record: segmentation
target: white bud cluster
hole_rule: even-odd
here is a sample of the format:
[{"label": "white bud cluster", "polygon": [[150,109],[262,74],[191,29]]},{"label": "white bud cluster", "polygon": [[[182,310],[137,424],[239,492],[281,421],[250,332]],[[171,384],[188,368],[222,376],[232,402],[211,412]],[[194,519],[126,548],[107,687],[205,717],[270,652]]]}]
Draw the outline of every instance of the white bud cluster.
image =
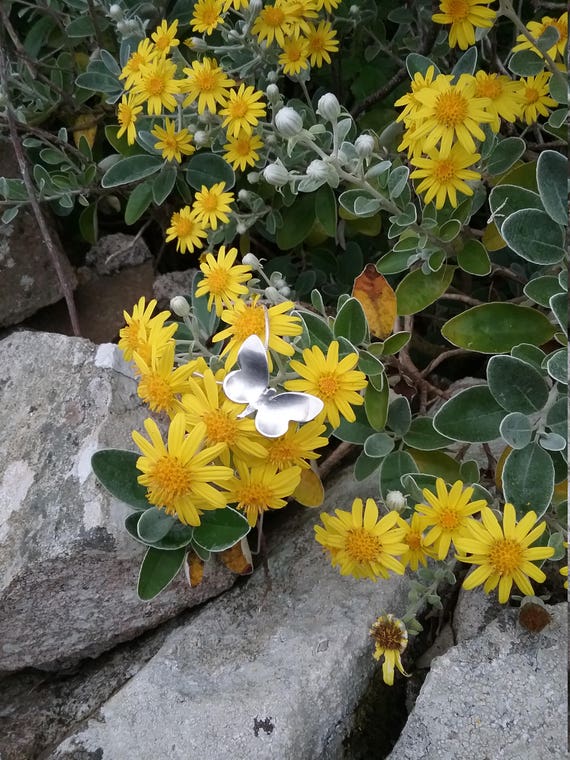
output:
[{"label": "white bud cluster", "polygon": [[375,144],[374,138],[370,135],[366,134],[361,134],[356,140],[354,144],[357,153],[360,158],[364,159],[369,158],[372,154],[374,150]]},{"label": "white bud cluster", "polygon": [[281,187],[289,181],[290,177],[289,172],[279,159],[275,163],[269,164],[263,171],[263,177],[267,183],[275,187]]},{"label": "white bud cluster", "polygon": [[386,495],[385,502],[386,506],[389,510],[393,510],[401,512],[407,507],[407,501],[405,496],[399,491],[396,490],[392,491],[388,491]]},{"label": "white bud cluster", "polygon": [[275,125],[276,129],[281,136],[285,138],[290,138],[299,134],[303,129],[303,121],[301,115],[291,107],[286,106],[280,109],[274,117]]},{"label": "white bud cluster", "polygon": [[170,301],[170,307],[173,312],[178,316],[183,318],[189,316],[191,310],[190,305],[185,297],[181,296],[174,296]]},{"label": "white bud cluster", "polygon": [[339,102],[335,95],[331,93],[326,93],[318,99],[317,112],[321,116],[326,120],[332,122],[336,122],[341,114],[341,107]]},{"label": "white bud cluster", "polygon": [[196,146],[200,148],[207,146],[210,142],[210,138],[209,133],[203,130],[197,130],[194,134],[193,140]]}]

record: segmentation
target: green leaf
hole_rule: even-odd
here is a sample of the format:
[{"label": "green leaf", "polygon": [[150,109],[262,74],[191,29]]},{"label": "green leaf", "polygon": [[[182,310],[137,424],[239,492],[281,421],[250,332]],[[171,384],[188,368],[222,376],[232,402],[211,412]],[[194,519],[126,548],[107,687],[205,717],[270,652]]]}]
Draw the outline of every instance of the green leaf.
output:
[{"label": "green leaf", "polygon": [[297,246],[304,241],[313,226],[315,214],[315,193],[310,193],[299,196],[295,201],[292,206],[282,209],[283,225],[277,230],[276,237],[277,246],[282,250],[288,250]]},{"label": "green leaf", "polygon": [[465,484],[478,483],[480,477],[479,464],[474,460],[468,460],[461,463],[459,470],[459,479]]},{"label": "green leaf", "polygon": [[364,443],[364,453],[369,457],[377,459],[385,457],[388,454],[394,449],[394,440],[387,434],[380,431],[369,436]]},{"label": "green leaf", "polygon": [[410,454],[403,451],[395,451],[387,455],[382,464],[379,477],[381,498],[385,499],[388,492],[392,490],[402,490],[403,486],[401,481],[402,475],[419,472],[417,466]]},{"label": "green leaf", "polygon": [[409,430],[411,423],[411,412],[409,403],[406,397],[402,396],[398,396],[391,402],[389,406],[386,424],[388,428],[392,430],[398,437],[403,437]]},{"label": "green leaf", "polygon": [[548,373],[554,380],[563,384],[568,384],[568,350],[566,347],[555,352],[549,356],[546,366]]},{"label": "green leaf", "polygon": [[550,298],[554,295],[560,292],[560,285],[557,277],[549,275],[544,275],[531,280],[524,286],[523,291],[526,296],[545,308],[549,308],[550,304]]},{"label": "green leaf", "polygon": [[441,330],[443,336],[454,345],[474,351],[491,354],[509,352],[514,346],[524,342],[539,346],[551,339],[555,331],[545,315],[532,308],[509,303],[494,302],[477,306],[467,310],[448,321]]},{"label": "green leaf", "polygon": [[500,436],[499,427],[505,413],[492,396],[487,386],[483,385],[465,389],[444,403],[433,418],[434,429],[441,434],[457,441],[474,443],[492,441]]},{"label": "green leaf", "polygon": [[408,452],[412,457],[421,472],[434,475],[438,477],[442,477],[445,481],[454,482],[460,478],[460,463],[449,455],[439,451],[432,451],[428,452],[411,449]]},{"label": "green leaf", "polygon": [[489,204],[492,212],[493,218],[500,232],[505,219],[516,211],[528,209],[544,210],[542,204],[540,197],[537,193],[530,189],[516,185],[508,184],[499,184],[492,189],[489,195]]},{"label": "green leaf", "polygon": [[474,74],[477,63],[478,54],[476,46],[473,46],[468,48],[466,52],[461,55],[452,70],[452,73],[454,77],[454,82],[456,82],[462,74]]},{"label": "green leaf", "polygon": [[520,412],[526,414],[530,414],[543,408],[548,399],[549,391],[548,385],[540,372],[523,361],[508,355],[500,355],[491,357],[487,367],[487,378],[490,392],[498,403],[508,412]]},{"label": "green leaf", "polygon": [[459,220],[454,218],[447,221],[440,228],[438,237],[445,242],[450,242],[456,238],[460,233],[462,228],[462,224]]},{"label": "green leaf", "polygon": [[334,323],[333,333],[335,338],[344,337],[355,345],[363,343],[366,338],[367,332],[367,323],[363,308],[359,301],[355,298],[349,298],[342,306],[338,313]]},{"label": "green leaf", "polygon": [[539,438],[539,445],[544,449],[550,451],[557,451],[555,452],[565,451],[567,447],[567,440],[562,436],[552,432],[550,433],[542,433]]},{"label": "green leaf", "polygon": [[551,150],[545,150],[540,153],[537,163],[537,180],[540,197],[547,212],[555,222],[563,226],[568,225],[567,158],[558,152]]},{"label": "green leaf", "polygon": [[132,508],[139,510],[146,510],[151,506],[146,497],[146,488],[140,485],[137,479],[142,473],[135,466],[140,455],[134,452],[115,449],[104,449],[94,453],[91,459],[91,464],[94,474],[100,482],[112,495]]},{"label": "green leaf", "polygon": [[157,157],[145,155],[134,155],[120,160],[111,166],[103,176],[101,180],[102,187],[107,188],[119,186],[137,181],[153,174],[160,170],[163,163],[162,159]]},{"label": "green leaf", "polygon": [[394,250],[388,253],[379,260],[376,265],[378,271],[384,275],[395,274],[409,269],[409,261],[413,250],[414,252],[416,247],[415,244],[411,250],[397,251]]},{"label": "green leaf", "polygon": [[491,263],[488,252],[483,244],[477,240],[472,239],[465,242],[462,249],[457,255],[457,263],[462,270],[471,274],[479,276],[484,276],[490,273],[491,269]]},{"label": "green leaf", "polygon": [[389,387],[386,376],[383,374],[374,377],[384,379],[381,388],[376,387],[370,382],[365,391],[364,399],[365,399],[364,407],[366,419],[375,430],[381,431],[385,428],[388,413],[389,393]]},{"label": "green leaf", "polygon": [[83,16],[80,16],[71,21],[66,27],[66,35],[71,38],[79,38],[87,36],[93,36],[95,32],[92,20],[88,14]]},{"label": "green leaf", "polygon": [[398,315],[410,315],[421,311],[434,302],[447,290],[453,278],[455,267],[451,266],[444,266],[438,271],[425,275],[421,269],[417,269],[406,275],[396,288]]},{"label": "green leaf", "polygon": [[568,335],[568,297],[566,293],[557,293],[549,299],[549,304],[556,318],[565,334]]},{"label": "green leaf", "polygon": [[84,208],[79,217],[79,228],[84,239],[93,245],[97,242],[98,236],[98,226],[97,203],[93,203]]},{"label": "green leaf", "polygon": [[231,507],[203,512],[201,516],[201,524],[194,529],[193,541],[206,550],[217,552],[230,548],[241,540],[251,529],[244,515]]},{"label": "green leaf", "polygon": [[231,166],[222,157],[210,152],[196,154],[191,157],[187,164],[186,178],[189,185],[194,189],[200,191],[204,185],[209,188],[218,183],[225,182],[224,191],[231,190],[235,183],[235,174]]},{"label": "green leaf", "polygon": [[360,349],[359,354],[358,369],[369,376],[377,375],[384,371],[384,365],[372,354],[370,352]]},{"label": "green leaf", "polygon": [[506,459],[502,475],[502,481],[505,500],[513,504],[519,517],[533,509],[539,518],[547,509],[551,501],[554,490],[554,466],[550,455],[536,443],[532,442],[522,449],[512,450]]},{"label": "green leaf", "polygon": [[427,417],[416,417],[412,421],[409,429],[403,437],[405,444],[412,448],[423,451],[430,451],[445,448],[452,444],[453,440],[439,433],[434,427],[432,418]]},{"label": "green leaf", "polygon": [[518,137],[510,137],[500,141],[492,152],[487,161],[487,172],[491,175],[500,175],[507,171],[524,153],[526,149],[526,144],[524,140]]},{"label": "green leaf", "polygon": [[533,52],[529,50],[515,52],[508,63],[508,68],[515,74],[522,77],[534,76],[540,73],[544,70],[544,63],[543,59]]},{"label": "green leaf", "polygon": [[338,199],[340,205],[353,216],[364,217],[372,216],[377,213],[381,206],[380,200],[376,198],[368,192],[361,190],[349,190],[342,192]]},{"label": "green leaf", "polygon": [[409,170],[407,166],[400,166],[395,168],[390,172],[388,182],[388,189],[391,200],[399,198],[407,184],[409,174]]},{"label": "green leaf", "polygon": [[125,210],[125,223],[128,225],[134,224],[145,212],[151,204],[153,195],[153,187],[151,182],[143,182],[135,187],[130,194],[127,203]]},{"label": "green leaf", "polygon": [[147,550],[140,568],[137,591],[139,598],[144,601],[152,599],[158,595],[163,589],[167,587],[179,572],[183,564],[186,552],[185,548],[169,551],[159,549],[152,547]]},{"label": "green leaf", "polygon": [[349,422],[345,419],[341,417],[341,424],[331,433],[338,439],[346,442],[358,444],[363,444],[369,436],[375,432],[369,423],[363,406],[353,408],[356,418],[354,422]]},{"label": "green leaf", "polygon": [[395,333],[387,338],[384,342],[382,355],[386,356],[393,355],[399,352],[403,347],[407,345],[411,338],[411,333],[406,331],[404,331]]},{"label": "green leaf", "polygon": [[511,349],[511,355],[515,358],[519,359],[527,364],[529,364],[539,370],[541,370],[543,361],[545,357],[545,355],[543,351],[537,347],[526,343],[521,343]]},{"label": "green leaf", "polygon": [[354,476],[356,481],[360,482],[366,479],[376,471],[380,465],[380,461],[376,458],[368,457],[363,451],[356,460],[354,470]]},{"label": "green leaf", "polygon": [[176,167],[165,164],[158,175],[152,182],[152,196],[155,204],[160,206],[168,197],[172,191],[176,182],[177,172]]},{"label": "green leaf", "polygon": [[161,509],[156,508],[146,510],[139,521],[137,527],[137,532],[138,536],[143,542],[152,544],[160,540],[168,533],[175,523],[175,519]]},{"label": "green leaf", "polygon": [[501,235],[510,248],[527,261],[538,264],[546,265],[560,262],[565,257],[564,242],[564,234],[561,227],[553,223],[549,215],[541,211],[534,209],[523,209],[515,212],[505,219],[501,228]]},{"label": "green leaf", "polygon": [[118,78],[107,72],[88,71],[79,75],[76,79],[75,83],[77,87],[96,92],[102,92],[110,94],[119,94],[123,87]]},{"label": "green leaf", "polygon": [[336,198],[333,190],[328,186],[323,186],[316,192],[315,199],[315,215],[329,237],[335,237],[336,233],[337,219],[337,207]]},{"label": "green leaf", "polygon": [[105,127],[105,136],[115,151],[125,157],[133,155],[145,155],[142,151],[141,147],[136,143],[132,145],[128,145],[127,135],[123,134],[120,138],[117,136],[120,129],[120,127],[116,125],[109,125]]},{"label": "green leaf", "polygon": [[292,314],[298,316],[302,321],[307,332],[308,345],[305,347],[318,346],[326,355],[329,345],[333,339],[333,335],[327,323],[321,318],[311,312],[299,311],[293,311]]},{"label": "green leaf", "polygon": [[424,78],[430,66],[434,67],[435,76],[441,73],[438,67],[428,58],[422,55],[415,53],[409,53],[406,59],[406,66],[410,79],[414,78],[415,73],[420,73]]},{"label": "green leaf", "polygon": [[512,412],[503,419],[500,426],[500,432],[502,437],[509,446],[514,449],[520,449],[524,448],[530,443],[532,436],[532,426],[528,417],[518,412]]},{"label": "green leaf", "polygon": [[546,422],[551,431],[563,436],[568,436],[568,422],[567,401],[566,397],[562,397],[555,402],[552,407],[548,410]]}]

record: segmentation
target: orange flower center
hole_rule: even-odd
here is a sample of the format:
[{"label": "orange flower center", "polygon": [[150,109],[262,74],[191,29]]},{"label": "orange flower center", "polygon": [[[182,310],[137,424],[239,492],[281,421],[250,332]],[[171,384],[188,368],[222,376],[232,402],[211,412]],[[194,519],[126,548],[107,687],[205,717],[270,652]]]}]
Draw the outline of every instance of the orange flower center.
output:
[{"label": "orange flower center", "polygon": [[207,212],[214,212],[217,210],[218,206],[219,197],[212,193],[205,193],[201,199],[200,204],[203,210]]},{"label": "orange flower center", "polygon": [[290,45],[286,51],[287,57],[291,62],[295,62],[299,60],[302,56],[302,48],[297,45]]},{"label": "orange flower center", "polygon": [[231,118],[240,118],[244,117],[247,112],[249,107],[247,102],[243,100],[237,100],[227,105]]},{"label": "orange flower center", "polygon": [[372,561],[377,557],[382,548],[382,545],[377,537],[373,535],[363,528],[354,528],[347,531],[345,548],[350,557],[354,560],[360,562]]},{"label": "orange flower center", "polygon": [[141,397],[146,400],[153,409],[157,410],[166,410],[171,406],[173,399],[172,389],[166,380],[161,375],[151,372],[142,376],[139,387]]},{"label": "orange flower center", "polygon": [[323,399],[333,399],[339,390],[339,383],[338,379],[334,373],[325,373],[317,380],[318,395]]},{"label": "orange flower center", "polygon": [[438,122],[444,126],[452,128],[463,123],[468,112],[468,102],[464,96],[457,92],[450,91],[450,92],[440,94],[437,99],[435,111],[435,116]]},{"label": "orange flower center", "polygon": [[241,156],[246,156],[250,154],[251,146],[249,138],[242,138],[236,141],[233,146],[235,153]]},{"label": "orange flower center", "polygon": [[155,75],[150,77],[147,82],[147,90],[152,96],[157,96],[162,94],[166,88],[165,80],[163,76]]},{"label": "orange flower center", "polygon": [[503,92],[503,87],[500,81],[496,78],[487,78],[482,80],[478,80],[476,84],[476,96],[481,97],[486,97],[494,100],[500,97]]},{"label": "orange flower center", "polygon": [[215,89],[216,85],[216,78],[215,74],[211,71],[203,71],[195,76],[195,80],[197,88],[203,91],[207,92]]},{"label": "orange flower center", "polygon": [[421,545],[422,537],[420,533],[410,531],[404,539],[405,542],[409,547],[412,551],[417,551],[421,550],[422,546]]},{"label": "orange flower center", "polygon": [[470,3],[466,0],[452,0],[449,3],[448,12],[447,10],[448,15],[452,17],[453,22],[461,21],[465,19],[469,16],[470,12]]},{"label": "orange flower center", "polygon": [[262,483],[250,483],[242,485],[236,494],[238,502],[248,507],[253,507],[258,510],[264,510],[273,497],[272,491],[269,487]]},{"label": "orange flower center", "polygon": [[444,184],[453,180],[455,176],[455,167],[453,162],[450,158],[437,162],[433,172],[434,177],[439,183]]},{"label": "orange flower center", "polygon": [[538,101],[540,97],[540,93],[535,88],[531,87],[527,87],[525,91],[525,99],[528,104],[532,104]]},{"label": "orange flower center", "polygon": [[208,444],[212,445],[223,442],[230,446],[235,443],[237,431],[237,427],[236,420],[231,417],[228,413],[221,410],[212,410],[204,415],[203,419],[206,425]]},{"label": "orange flower center", "polygon": [[268,461],[280,467],[283,467],[293,463],[298,453],[289,440],[285,439],[271,444],[269,450],[268,457]]},{"label": "orange flower center", "polygon": [[192,234],[194,230],[194,221],[186,217],[179,216],[174,225],[176,229],[176,235],[179,237],[184,237],[188,236]]},{"label": "orange flower center", "polygon": [[191,490],[191,474],[185,466],[175,456],[168,455],[159,459],[155,464],[152,471],[153,490],[161,490],[165,496],[165,501],[170,501],[183,496]]},{"label": "orange flower center", "polygon": [[202,24],[210,26],[215,25],[219,19],[219,14],[214,6],[208,6],[201,10],[200,16],[200,20]]},{"label": "orange flower center", "polygon": [[523,558],[521,545],[517,541],[507,538],[495,541],[489,553],[489,561],[496,572],[500,575],[509,575],[520,566]]},{"label": "orange flower center", "polygon": [[208,287],[211,294],[218,295],[224,293],[228,285],[229,277],[227,270],[221,269],[215,269],[208,274],[207,279]]},{"label": "orange flower center", "polygon": [[263,22],[268,26],[273,27],[278,27],[282,25],[286,17],[284,12],[280,8],[274,7],[268,7],[263,10],[261,14],[263,18]]},{"label": "orange flower center", "polygon": [[248,305],[239,315],[234,326],[234,332],[237,339],[242,342],[248,337],[253,334],[263,337],[265,334],[265,311],[262,307],[258,307],[254,305]]},{"label": "orange flower center", "polygon": [[169,47],[171,42],[170,38],[166,35],[162,35],[158,37],[155,43],[155,46],[158,50],[163,51]]},{"label": "orange flower center", "polygon": [[462,520],[453,507],[447,507],[440,510],[438,514],[438,522],[440,527],[445,531],[452,531],[458,528]]},{"label": "orange flower center", "polygon": [[320,33],[315,33],[309,37],[308,42],[310,52],[317,53],[321,52],[325,48],[326,44],[325,36]]}]

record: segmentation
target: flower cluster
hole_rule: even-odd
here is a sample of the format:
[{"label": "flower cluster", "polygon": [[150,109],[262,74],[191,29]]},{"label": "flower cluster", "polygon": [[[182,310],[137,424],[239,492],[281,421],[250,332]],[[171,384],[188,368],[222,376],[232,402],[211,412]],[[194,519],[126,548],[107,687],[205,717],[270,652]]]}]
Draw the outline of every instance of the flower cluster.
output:
[{"label": "flower cluster", "polygon": [[[417,504],[409,520],[404,520],[394,508],[381,517],[374,499],[367,499],[365,507],[359,498],[354,500],[351,511],[336,509],[335,515],[321,514],[322,525],[315,525],[316,540],[329,554],[332,565],[338,567],[341,574],[375,581],[380,577],[387,579],[391,572],[401,576],[408,566],[415,572],[420,563],[425,567],[428,558],[442,560],[446,558],[452,545],[458,553],[456,559],[477,566],[465,579],[463,585],[467,590],[483,584],[486,593],[498,587],[499,603],[507,603],[514,583],[525,596],[534,594],[530,579],[543,583],[546,576],[536,563],[553,556],[556,550],[549,546],[533,546],[546,529],[545,521],[538,523],[536,514],[529,510],[518,523],[513,505],[505,504],[502,526],[484,500],[471,501],[474,489],[457,480],[449,490],[441,478],[436,478],[436,493],[423,488],[424,502]],[[374,658],[384,657],[383,676],[386,684],[393,684],[394,664],[404,674],[400,657],[407,644],[407,630],[404,622],[391,615],[379,617],[370,632],[376,643]],[[404,620],[414,617],[408,614]]]},{"label": "flower cluster", "polygon": [[488,8],[492,0],[441,0],[438,13],[433,14],[432,18],[434,22],[444,25],[450,25],[449,36],[449,47],[459,47],[462,51],[475,44],[475,29],[488,29],[492,27],[497,15],[495,10]]},{"label": "flower cluster", "polygon": [[[236,264],[237,250],[221,247],[217,254],[206,254],[195,296],[208,298],[208,308],[226,325],[211,337],[210,365],[204,356],[177,355],[176,323],[166,323],[171,314],[165,311],[153,316],[155,300],[146,305],[143,297],[130,315],[125,313],[127,326],[121,330],[120,346],[126,359],[134,361],[139,378],[138,393],[150,410],[169,420],[166,442],[153,418],[145,420],[146,437],[135,431],[132,437],[142,453],[137,463],[140,483],[146,487],[148,502],[176,517],[185,525],[198,526],[203,511],[223,508],[231,504],[244,513],[253,527],[266,510],[282,508],[300,487],[307,489],[307,478],[318,478],[310,466],[319,456],[318,450],[328,443],[326,423],[338,426],[341,416],[354,421],[353,406],[364,402],[358,391],[366,386],[366,376],[355,368],[357,353],[338,360],[338,343],[333,341],[325,357],[317,346],[303,352],[303,361],[290,361],[297,349],[291,340],[302,334],[301,318],[290,313],[295,304],[287,300],[268,306],[250,284],[253,272],[249,263]],[[277,363],[281,375],[294,378],[284,383],[284,387],[308,392],[324,401],[320,416],[301,425],[290,421],[285,433],[273,439],[260,435],[244,404],[231,400],[222,389],[223,380],[235,364],[245,339],[256,334],[268,348],[268,366]],[[298,495],[301,503],[308,503],[304,493]],[[220,353],[216,344],[225,342]]]},{"label": "flower cluster", "polygon": [[192,206],[187,205],[172,214],[170,225],[166,231],[166,242],[176,240],[177,250],[184,254],[187,250],[193,253],[195,249],[203,248],[204,240],[208,234],[208,230],[216,230],[219,222],[227,225],[231,211],[231,204],[234,200],[234,193],[225,191],[225,181],[215,184],[209,188],[203,185],[200,191],[196,193]]}]

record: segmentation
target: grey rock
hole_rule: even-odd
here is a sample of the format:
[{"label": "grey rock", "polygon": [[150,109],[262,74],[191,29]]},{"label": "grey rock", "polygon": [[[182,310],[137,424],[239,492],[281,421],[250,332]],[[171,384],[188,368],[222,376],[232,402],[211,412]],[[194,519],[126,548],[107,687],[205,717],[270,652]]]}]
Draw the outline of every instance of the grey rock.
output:
[{"label": "grey rock", "polygon": [[209,578],[196,589],[190,590],[181,577],[153,602],[142,603],[136,596],[137,572],[145,548],[130,538],[122,526],[129,508],[110,496],[96,481],[89,463],[94,450],[111,447],[137,450],[130,437],[132,429],[140,429],[147,412],[138,399],[132,372],[115,345],[103,344],[97,348],[87,340],[46,333],[17,332],[0,342],[0,407],[3,413],[0,447],[0,671],[10,671],[25,667],[51,668],[97,654],[152,627],[189,607],[219,593],[233,583],[233,576],[219,564],[211,564]]},{"label": "grey rock", "polygon": [[[23,207],[13,221],[7,224],[0,223],[0,328],[17,324],[44,307],[60,300],[63,296],[58,278],[34,215],[28,207]],[[10,143],[0,140],[0,177],[20,178],[18,166]],[[68,260],[62,256],[61,266],[72,288],[76,285],[75,275]],[[50,221],[49,214],[44,208],[44,213],[52,236],[57,240],[57,233]]]},{"label": "grey rock", "polygon": [[404,730],[388,760],[522,760],[561,759],[567,757],[567,697],[566,674],[567,604],[560,604],[550,608],[554,619],[540,634],[530,634],[517,624],[517,610],[507,609],[478,636],[465,641],[435,660]]},{"label": "grey rock", "polygon": [[158,303],[158,309],[169,309],[170,299],[176,296],[183,296],[190,295],[192,290],[192,281],[197,269],[190,269],[190,270],[170,272],[157,277],[153,284],[153,293]]},{"label": "grey rock", "polygon": [[108,275],[123,269],[139,265],[151,258],[151,251],[142,237],[119,233],[102,236],[86,255],[86,264],[94,268],[98,275]]},{"label": "grey rock", "polygon": [[[342,742],[350,726],[352,714],[376,667],[372,656],[373,646],[367,630],[377,615],[388,610],[402,613],[408,584],[400,576],[377,584],[339,576],[314,540],[313,526],[319,519],[315,510],[302,510],[285,529],[276,529],[268,539],[272,548],[268,560],[270,583],[258,569],[246,584],[234,588],[199,611],[189,623],[171,634],[159,652],[89,721],[48,756],[53,760],[99,756],[107,760],[155,760],[158,756],[176,760],[198,757],[208,760],[225,760],[229,757],[252,760],[331,760],[343,757]],[[376,480],[356,484],[347,472],[327,487],[326,508],[348,508],[355,496],[377,496]]]},{"label": "grey rock", "polygon": [[452,625],[456,642],[459,643],[478,635],[501,613],[503,606],[498,602],[496,593],[486,594],[480,586],[472,590],[460,589],[456,606],[454,610]]}]

